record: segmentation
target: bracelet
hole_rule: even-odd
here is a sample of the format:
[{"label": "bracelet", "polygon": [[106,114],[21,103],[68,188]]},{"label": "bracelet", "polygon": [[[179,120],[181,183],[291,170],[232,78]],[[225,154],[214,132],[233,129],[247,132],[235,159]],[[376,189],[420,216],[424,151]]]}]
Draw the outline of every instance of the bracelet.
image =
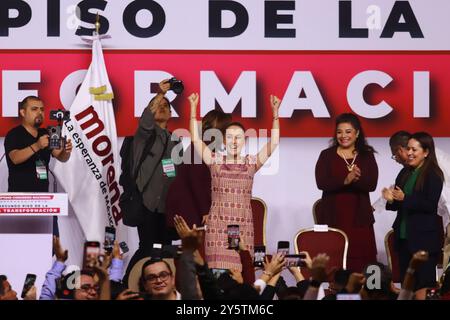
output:
[{"label": "bracelet", "polygon": [[408,267],[406,271],[406,273],[411,274],[409,275],[414,275],[415,271],[413,268],[409,267]]},{"label": "bracelet", "polygon": [[37,152],[33,149],[32,145],[29,146],[33,152],[34,153],[35,153]]},{"label": "bracelet", "polygon": [[273,120],[278,120],[279,119],[278,115],[277,117],[273,117]]},{"label": "bracelet", "polygon": [[264,270],[263,273],[263,274],[268,276],[271,277],[273,276],[273,273],[269,272]]}]

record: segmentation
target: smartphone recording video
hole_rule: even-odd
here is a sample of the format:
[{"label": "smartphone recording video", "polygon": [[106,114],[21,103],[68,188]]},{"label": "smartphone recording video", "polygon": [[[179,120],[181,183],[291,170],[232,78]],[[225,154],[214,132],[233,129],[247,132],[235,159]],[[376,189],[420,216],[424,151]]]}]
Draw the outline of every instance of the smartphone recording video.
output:
[{"label": "smartphone recording video", "polygon": [[303,254],[294,254],[290,255],[286,255],[285,258],[286,263],[286,267],[306,267],[306,262],[303,260],[307,257]]},{"label": "smartphone recording video", "polygon": [[239,225],[229,225],[227,226],[228,242],[228,249],[237,250],[239,247],[240,238],[239,229]]},{"label": "smartphone recording video", "polygon": [[22,299],[24,299],[29,290],[34,286],[36,278],[36,275],[34,274],[27,274],[25,279],[21,296]]},{"label": "smartphone recording video", "polygon": [[257,267],[263,267],[264,260],[266,255],[266,247],[264,246],[255,246],[254,251],[254,266]]},{"label": "smartphone recording video", "polygon": [[105,231],[104,250],[107,252],[112,252],[114,246],[114,242],[116,237],[116,232],[114,227],[105,227]]},{"label": "smartphone recording video", "polygon": [[96,241],[86,241],[85,244],[84,251],[83,268],[90,269],[92,269],[97,262],[99,258],[100,254],[100,243]]},{"label": "smartphone recording video", "polygon": [[289,241],[279,241],[278,244],[277,249],[277,253],[282,253],[286,255],[290,254],[289,253],[289,248],[290,244]]}]

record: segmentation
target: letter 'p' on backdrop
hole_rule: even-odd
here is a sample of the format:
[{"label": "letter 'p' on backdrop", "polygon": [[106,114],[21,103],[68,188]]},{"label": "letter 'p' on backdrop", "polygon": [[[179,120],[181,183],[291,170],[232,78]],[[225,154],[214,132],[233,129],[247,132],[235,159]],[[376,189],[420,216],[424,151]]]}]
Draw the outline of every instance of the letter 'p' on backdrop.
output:
[{"label": "letter 'p' on backdrop", "polygon": [[189,115],[187,97],[190,92],[199,92],[201,96],[201,115],[218,106],[242,120],[245,125],[256,129],[269,127],[271,123],[269,95],[274,93],[283,99],[280,113],[283,137],[330,137],[335,115],[344,112],[353,112],[359,115],[369,136],[387,137],[399,128],[414,131],[426,129],[434,136],[448,136],[450,67],[450,18],[450,2],[446,0],[425,1],[361,0],[346,1],[330,0],[265,1],[261,0],[189,0],[134,0],[109,1],[99,0],[1,0],[0,5],[0,137],[18,123],[18,102],[28,95],[38,95],[44,100],[47,110],[70,106],[85,74],[90,57],[89,46],[81,38],[92,34],[97,11],[100,15],[101,33],[109,35],[110,39],[104,39],[105,58],[114,92],[118,135],[123,136],[133,134],[142,111],[154,94],[156,82],[174,75],[185,83],[185,93],[179,96],[169,93],[175,118],[170,128],[188,128]]}]

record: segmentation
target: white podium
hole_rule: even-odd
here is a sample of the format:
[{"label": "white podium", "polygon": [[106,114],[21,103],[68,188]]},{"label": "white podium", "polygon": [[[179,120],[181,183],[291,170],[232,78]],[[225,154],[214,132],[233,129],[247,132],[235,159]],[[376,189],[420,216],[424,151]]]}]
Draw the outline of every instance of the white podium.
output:
[{"label": "white podium", "polygon": [[66,193],[0,193],[0,274],[6,275],[13,288],[17,292],[19,300],[25,278],[27,273],[37,274],[35,286],[39,297],[41,288],[44,281],[46,272],[51,268],[52,258],[53,216],[68,216],[68,198]]}]

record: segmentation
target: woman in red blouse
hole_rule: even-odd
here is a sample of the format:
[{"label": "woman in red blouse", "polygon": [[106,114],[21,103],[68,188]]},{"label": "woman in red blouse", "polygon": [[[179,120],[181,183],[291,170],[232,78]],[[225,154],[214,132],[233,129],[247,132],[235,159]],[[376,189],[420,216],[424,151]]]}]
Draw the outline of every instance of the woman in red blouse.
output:
[{"label": "woman in red blouse", "polygon": [[378,177],[378,169],[374,154],[375,150],[367,144],[359,119],[354,114],[347,113],[337,116],[335,134],[332,140],[331,147],[322,151],[317,162],[315,171],[317,186],[323,191],[322,200],[317,209],[317,215],[318,223],[341,229],[347,234],[349,241],[347,260],[347,268],[356,272],[361,272],[366,265],[375,262],[377,253],[373,226],[374,220],[373,211],[370,200],[369,193],[376,189]]}]

